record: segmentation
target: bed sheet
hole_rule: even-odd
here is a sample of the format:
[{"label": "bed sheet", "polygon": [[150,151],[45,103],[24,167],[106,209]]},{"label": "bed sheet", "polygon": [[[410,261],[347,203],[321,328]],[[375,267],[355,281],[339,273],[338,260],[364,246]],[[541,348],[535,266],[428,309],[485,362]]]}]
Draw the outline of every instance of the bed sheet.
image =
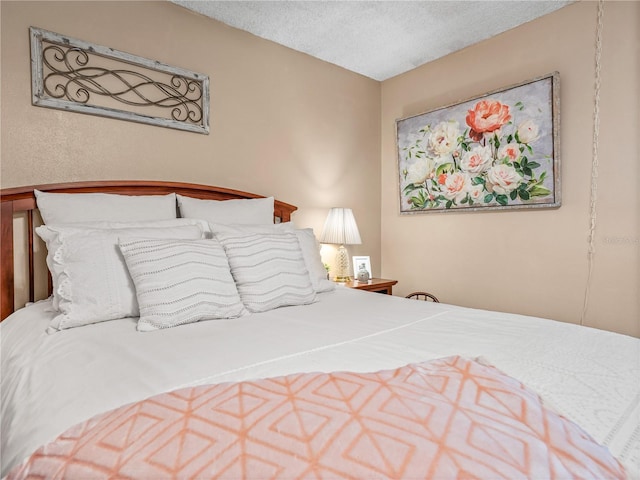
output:
[{"label": "bed sheet", "polygon": [[166,391],[188,386],[280,376],[298,372],[376,371],[451,355],[482,358],[540,393],[545,402],[589,432],[600,443],[605,444],[635,478],[640,477],[640,339],[544,319],[424,302],[342,288],[320,295],[320,300],[312,305],[283,308],[237,319],[209,321],[141,334],[135,330],[136,319],[117,320],[46,335],[45,330],[52,315],[48,300],[22,309],[0,324],[1,354],[2,475],[43,444],[50,441],[71,426],[104,411]]}]

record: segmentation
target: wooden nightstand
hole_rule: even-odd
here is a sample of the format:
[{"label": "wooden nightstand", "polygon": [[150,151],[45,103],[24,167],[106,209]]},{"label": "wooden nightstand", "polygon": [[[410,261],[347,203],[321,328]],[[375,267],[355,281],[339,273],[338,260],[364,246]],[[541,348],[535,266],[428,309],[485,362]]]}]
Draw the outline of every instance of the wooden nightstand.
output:
[{"label": "wooden nightstand", "polygon": [[365,283],[354,280],[345,283],[344,285],[348,287],[367,291],[392,295],[392,289],[393,285],[397,284],[397,280],[382,279],[378,278],[372,278],[369,282]]}]

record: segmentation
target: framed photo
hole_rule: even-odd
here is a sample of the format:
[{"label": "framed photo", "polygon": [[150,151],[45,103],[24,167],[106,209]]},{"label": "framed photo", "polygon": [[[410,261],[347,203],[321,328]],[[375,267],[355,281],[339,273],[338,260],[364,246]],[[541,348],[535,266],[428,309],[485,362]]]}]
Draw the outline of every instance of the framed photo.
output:
[{"label": "framed photo", "polygon": [[365,269],[369,274],[369,279],[373,278],[370,261],[370,256],[352,256],[353,263],[354,279],[358,279],[358,273],[361,269]]},{"label": "framed photo", "polygon": [[514,86],[491,92],[476,98],[396,121],[399,174],[400,214],[435,212],[559,207],[561,203],[560,186],[559,123],[559,74],[555,72]]}]

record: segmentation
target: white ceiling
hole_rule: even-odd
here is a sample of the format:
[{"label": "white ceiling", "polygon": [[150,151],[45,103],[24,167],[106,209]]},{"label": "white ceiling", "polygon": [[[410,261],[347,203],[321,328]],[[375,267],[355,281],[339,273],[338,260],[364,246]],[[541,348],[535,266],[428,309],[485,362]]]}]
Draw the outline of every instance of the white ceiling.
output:
[{"label": "white ceiling", "polygon": [[397,75],[532,20],[571,3],[564,0],[546,0],[418,1],[229,1],[207,0],[171,0],[172,2],[253,34],[380,81]]}]

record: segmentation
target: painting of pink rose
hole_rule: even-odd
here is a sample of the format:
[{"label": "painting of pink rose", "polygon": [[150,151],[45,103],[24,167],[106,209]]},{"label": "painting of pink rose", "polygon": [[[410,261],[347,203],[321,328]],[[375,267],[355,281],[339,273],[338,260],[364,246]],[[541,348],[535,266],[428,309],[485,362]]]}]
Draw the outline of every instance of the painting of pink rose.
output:
[{"label": "painting of pink rose", "polygon": [[558,120],[559,94],[558,88],[559,74],[555,73],[483,95],[473,99],[396,121],[399,173],[400,213],[414,213],[440,211],[560,207],[560,166]]},{"label": "painting of pink rose", "polygon": [[509,112],[509,106],[502,103],[496,100],[491,99],[489,100],[482,100],[476,103],[473,109],[469,110],[465,120],[470,129],[469,136],[477,140],[481,139],[483,133],[488,133],[496,131],[508,122],[512,118]]}]

